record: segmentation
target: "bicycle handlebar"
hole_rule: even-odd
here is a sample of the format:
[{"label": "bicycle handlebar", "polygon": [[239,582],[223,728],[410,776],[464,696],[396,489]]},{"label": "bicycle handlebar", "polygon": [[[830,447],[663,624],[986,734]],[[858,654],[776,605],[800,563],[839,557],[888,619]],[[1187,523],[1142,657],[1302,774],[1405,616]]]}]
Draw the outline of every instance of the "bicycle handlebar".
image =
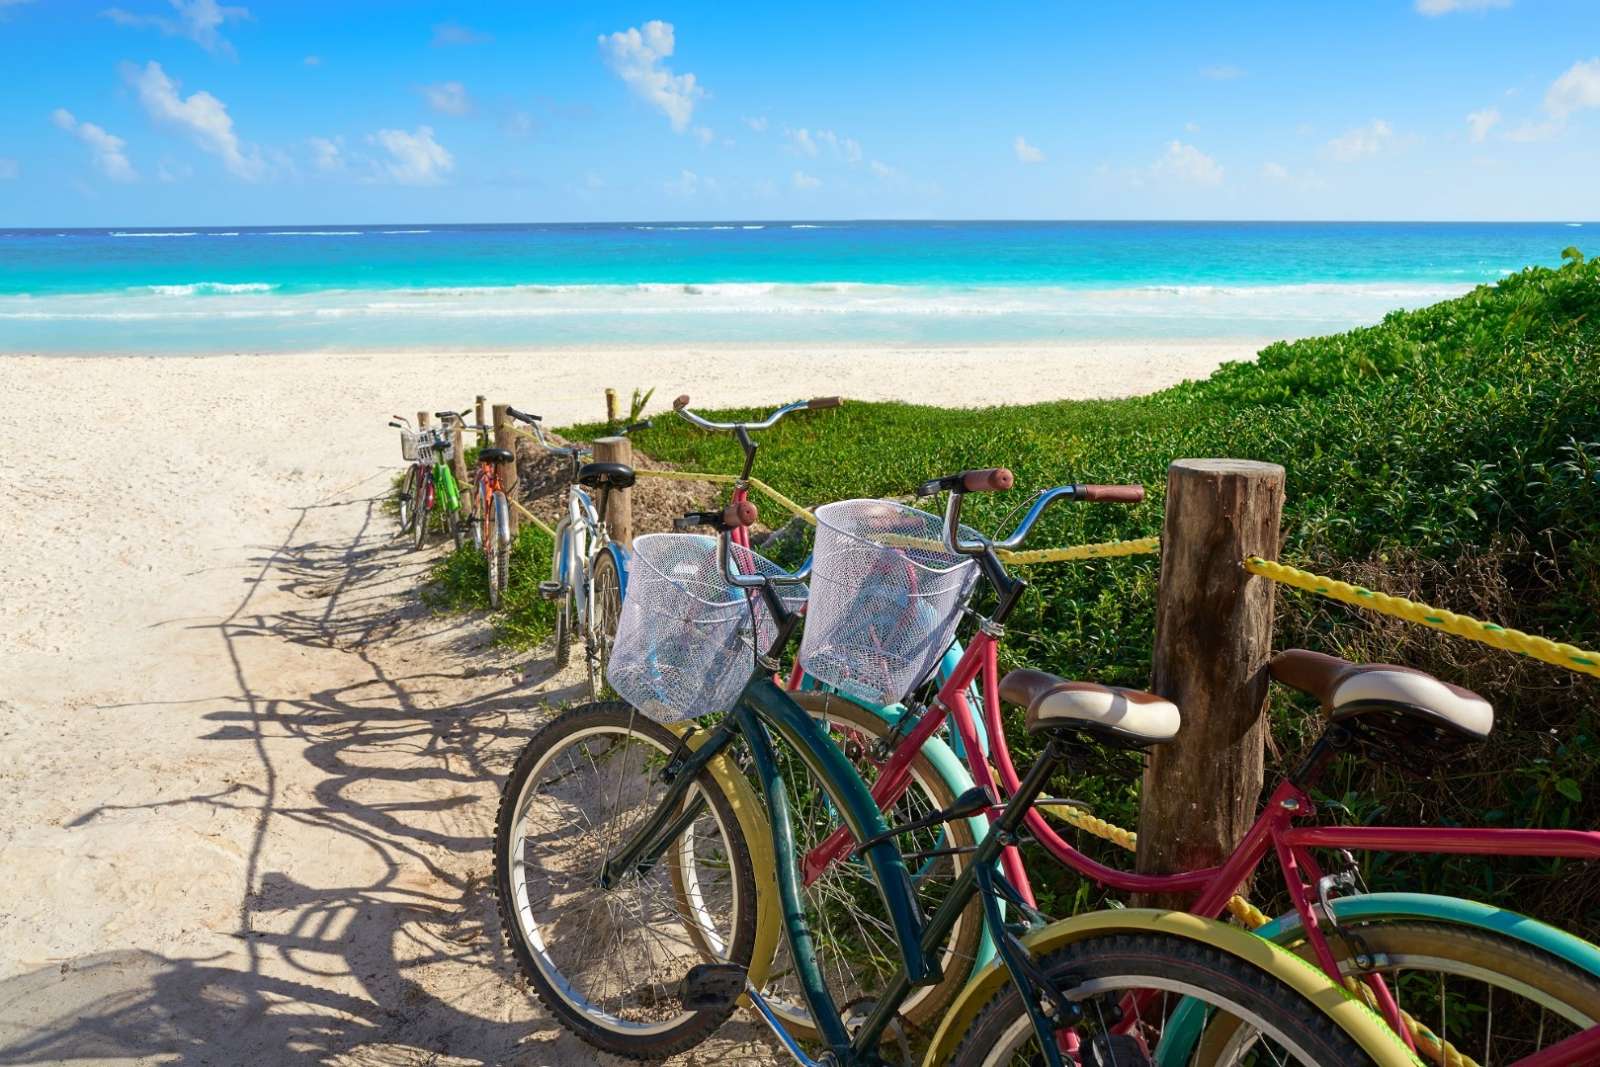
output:
[{"label": "bicycle handlebar", "polygon": [[927,483],[922,488],[935,485],[949,490],[943,535],[944,547],[953,554],[979,556],[992,549],[1013,550],[1021,546],[1044,511],[1057,500],[1068,499],[1096,502],[1139,503],[1144,497],[1144,487],[1140,485],[1069,484],[1040,492],[1009,537],[999,542],[980,537],[979,541],[958,541],[963,495],[971,490],[964,488],[965,480],[976,475],[986,476],[992,481],[999,472],[1009,477],[1010,472],[1002,468],[995,471],[972,471]]},{"label": "bicycle handlebar", "polygon": [[689,409],[690,397],[685,393],[674,400],[673,407],[676,412],[692,424],[705,430],[732,432],[742,427],[747,431],[768,429],[786,415],[802,409],[821,409],[841,406],[843,402],[838,396],[816,398],[793,402],[777,409],[759,422],[729,423],[714,422],[699,415]]}]

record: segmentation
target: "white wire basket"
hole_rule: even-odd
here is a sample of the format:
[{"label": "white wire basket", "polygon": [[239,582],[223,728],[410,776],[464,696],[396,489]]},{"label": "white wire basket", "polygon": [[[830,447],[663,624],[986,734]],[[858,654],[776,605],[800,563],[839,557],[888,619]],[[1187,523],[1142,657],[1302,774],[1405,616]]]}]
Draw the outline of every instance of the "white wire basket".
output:
[{"label": "white wire basket", "polygon": [[[453,457],[453,437],[449,435],[429,430],[413,435],[415,439],[412,445],[412,455],[404,457],[422,464],[449,463]],[[402,437],[402,451],[404,456],[406,451],[406,441]]]},{"label": "white wire basket", "polygon": [[[717,563],[717,539],[703,534],[646,534],[635,539],[620,618],[606,672],[607,681],[620,697],[651,718],[667,724],[732,709],[755,668],[757,651],[764,652],[776,636],[776,623],[756,590],[742,590],[729,583]],[[744,573],[782,574],[784,570],[750,550],[733,547],[733,558]],[[807,600],[804,586],[781,586],[779,591],[785,604],[796,610]]]},{"label": "white wire basket", "polygon": [[417,462],[419,445],[421,436],[414,431],[401,429],[401,446],[403,459],[409,462]]},{"label": "white wire basket", "polygon": [[[947,552],[943,546],[943,518],[890,501],[858,499],[818,507],[809,603],[800,656],[805,672],[848,696],[878,705],[896,704],[928,677],[949,646],[979,572],[973,559]],[[962,527],[962,539],[977,537],[976,532]]]}]

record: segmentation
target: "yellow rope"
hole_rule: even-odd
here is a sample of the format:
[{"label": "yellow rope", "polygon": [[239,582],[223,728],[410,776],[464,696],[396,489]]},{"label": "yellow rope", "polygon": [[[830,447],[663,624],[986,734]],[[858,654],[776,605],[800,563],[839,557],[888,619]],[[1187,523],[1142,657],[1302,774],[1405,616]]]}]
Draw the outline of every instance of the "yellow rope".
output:
[{"label": "yellow rope", "polygon": [[1248,572],[1316,594],[1412,622],[1589,675],[1600,676],[1600,652],[1589,651],[1402,598],[1388,595],[1257,557],[1250,557],[1243,562]]},{"label": "yellow rope", "polygon": [[1146,554],[1159,552],[1160,537],[1151,536],[1143,538],[1042,549],[1017,551],[1002,550],[997,553],[1003,561],[1015,565],[1022,565]]},{"label": "yellow rope", "polygon": [[[749,486],[763,494],[793,515],[815,527],[816,521],[813,513],[762,481],[753,477],[748,480]],[[723,474],[713,474],[664,470],[641,470],[635,472],[638,477],[652,477],[685,481],[703,481],[721,484],[729,484],[738,480],[735,476]]]},{"label": "yellow rope", "polygon": [[520,512],[525,518],[531,522],[548,536],[554,539],[555,531],[519,502],[508,498],[510,504]]}]

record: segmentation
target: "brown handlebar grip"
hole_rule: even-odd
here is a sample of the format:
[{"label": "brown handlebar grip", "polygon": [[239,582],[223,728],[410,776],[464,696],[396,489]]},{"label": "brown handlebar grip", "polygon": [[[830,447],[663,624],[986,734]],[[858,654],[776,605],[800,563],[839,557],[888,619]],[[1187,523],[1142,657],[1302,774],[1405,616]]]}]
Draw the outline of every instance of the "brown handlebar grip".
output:
[{"label": "brown handlebar grip", "polygon": [[750,500],[731,502],[723,511],[723,524],[730,528],[753,526],[758,518],[758,510]]},{"label": "brown handlebar grip", "polygon": [[1142,485],[1105,485],[1091,484],[1080,486],[1077,496],[1082,500],[1104,502],[1128,503],[1132,504],[1142,502],[1146,492]]},{"label": "brown handlebar grip", "polygon": [[1014,484],[1014,475],[1008,468],[992,468],[994,469],[971,470],[961,474],[961,484],[965,492],[1002,491],[1009,490]]},{"label": "brown handlebar grip", "polygon": [[687,394],[683,394],[675,398],[672,405],[675,410],[681,410],[687,407],[690,402],[690,398]]},{"label": "brown handlebar grip", "polygon": [[812,398],[807,404],[808,408],[813,410],[840,407],[842,404],[842,398],[838,396]]}]

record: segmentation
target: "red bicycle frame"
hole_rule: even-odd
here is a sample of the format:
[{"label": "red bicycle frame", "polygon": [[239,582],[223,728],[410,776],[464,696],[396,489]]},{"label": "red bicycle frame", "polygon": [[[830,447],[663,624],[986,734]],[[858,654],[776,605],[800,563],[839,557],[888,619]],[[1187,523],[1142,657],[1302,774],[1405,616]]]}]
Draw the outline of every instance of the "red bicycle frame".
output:
[{"label": "red bicycle frame", "polygon": [[[1221,917],[1230,899],[1271,852],[1276,858],[1317,963],[1333,980],[1340,980],[1339,966],[1319,923],[1316,888],[1324,875],[1311,850],[1321,848],[1410,853],[1557,857],[1600,860],[1600,831],[1298,825],[1317,813],[1312,798],[1290,779],[1279,783],[1240,844],[1220,866],[1160,875],[1124,871],[1097,862],[1066,841],[1036,808],[1028,812],[1025,823],[1038,842],[1056,859],[1099,884],[1125,892],[1151,894],[1195,894],[1190,913],[1208,918]],[[956,670],[943,683],[933,705],[888,756],[871,793],[885,811],[898,801],[910,784],[910,766],[920,748],[950,716],[967,753],[982,753],[972,710],[967,699],[968,686],[981,676],[985,723],[994,773],[985,759],[968,760],[973,781],[999,799],[1015,791],[1020,781],[1006,745],[998,688],[997,640],[982,630],[972,637]],[[1573,1067],[1600,1062],[1600,1026],[1595,1026],[1518,1062],[1518,1067]],[[802,872],[806,885],[848,854],[854,842],[842,826],[802,858]],[[1414,1050],[1414,1044],[1390,990],[1376,973],[1364,977],[1382,1014]],[[1012,845],[1002,853],[1003,872],[1030,905],[1035,902],[1019,851]]]}]

